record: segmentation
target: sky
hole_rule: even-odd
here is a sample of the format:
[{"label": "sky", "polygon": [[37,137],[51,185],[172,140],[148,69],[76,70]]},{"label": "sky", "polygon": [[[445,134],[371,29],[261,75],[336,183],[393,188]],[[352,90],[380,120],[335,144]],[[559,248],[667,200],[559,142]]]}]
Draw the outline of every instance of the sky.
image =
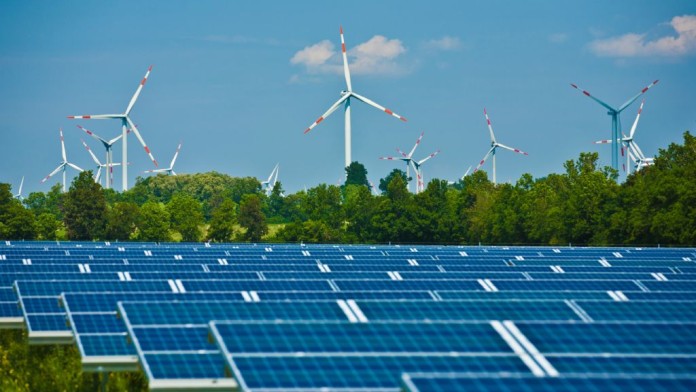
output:
[{"label": "sky", "polygon": [[[406,168],[401,162],[382,161],[379,157],[397,154],[395,148],[409,151],[422,131],[425,135],[414,156],[418,160],[439,149],[441,153],[424,165],[424,177],[456,180],[483,157],[491,143],[482,109],[487,108],[498,142],[529,152],[527,157],[503,150],[497,153],[498,182],[514,182],[525,172],[537,177],[563,172],[564,161],[577,158],[581,152],[599,152],[601,165],[611,164],[610,148],[592,141],[610,138],[610,118],[605,109],[569,86],[574,83],[616,107],[654,80],[661,81],[648,91],[635,139],[646,155],[653,156],[671,143],[681,143],[683,131],[696,129],[696,1],[460,1],[244,2],[222,1],[120,1],[116,2],[7,0],[0,3],[0,182],[11,183],[15,191],[24,175],[24,193],[49,190],[61,177],[39,182],[61,162],[59,127],[64,131],[68,160],[87,170],[96,168],[80,141],[82,137],[102,161],[104,148],[77,128],[79,124],[108,139],[121,134],[119,121],[69,120],[68,115],[123,113],[150,64],[154,68],[130,116],[162,167],[167,167],[180,141],[183,145],[175,167],[177,173],[217,172],[266,179],[277,162],[286,194],[322,183],[335,184],[344,177],[344,118],[340,109],[307,134],[303,131],[339,98],[344,86],[339,28],[343,26],[354,91],[409,119],[405,123],[358,101],[352,104],[352,157],[366,166],[369,179],[376,184],[394,168]],[[154,168],[135,137],[128,139],[130,187],[145,170]],[[640,99],[621,114],[625,132],[629,130],[637,112]],[[116,169],[115,188],[121,190],[121,171]],[[114,157],[121,161],[121,146],[116,145]],[[490,160],[481,168],[490,173]]]}]

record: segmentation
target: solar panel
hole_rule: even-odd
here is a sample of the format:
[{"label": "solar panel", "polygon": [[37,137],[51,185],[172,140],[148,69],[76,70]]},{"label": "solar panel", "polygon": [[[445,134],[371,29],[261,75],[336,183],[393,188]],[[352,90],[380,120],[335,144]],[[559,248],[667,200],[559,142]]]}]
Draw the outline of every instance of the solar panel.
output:
[{"label": "solar panel", "polygon": [[696,324],[696,252],[692,249],[531,247],[405,246],[254,244],[203,244],[10,242],[0,246],[0,327],[27,327],[31,343],[77,343],[85,371],[145,370],[151,388],[226,389],[239,385],[248,389],[315,389],[328,388],[402,390],[402,373],[413,374],[412,380],[429,379],[428,387],[554,390],[573,384],[589,388],[669,388],[692,387],[689,380],[696,379],[696,343],[691,334]]}]

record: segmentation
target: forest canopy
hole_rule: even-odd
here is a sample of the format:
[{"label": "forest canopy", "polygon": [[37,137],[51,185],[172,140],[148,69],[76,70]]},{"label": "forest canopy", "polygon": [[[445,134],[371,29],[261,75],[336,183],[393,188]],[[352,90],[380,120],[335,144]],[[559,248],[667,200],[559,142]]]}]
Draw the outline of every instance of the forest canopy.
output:
[{"label": "forest canopy", "polygon": [[674,143],[659,151],[653,165],[633,173],[621,184],[617,183],[618,173],[608,167],[598,167],[598,153],[581,153],[577,159],[565,161],[563,173],[537,178],[525,173],[515,183],[493,184],[482,170],[453,183],[433,178],[422,193],[413,194],[408,191],[406,173],[396,169],[379,182],[379,189],[373,189],[363,164],[354,161],[346,170],[346,184],[339,186],[321,184],[309,189],[286,195],[280,182],[267,195],[256,178],[238,178],[215,172],[173,176],[161,175],[138,179],[134,187],[124,193],[103,189],[92,181],[90,171],[77,176],[66,194],[57,184],[47,192],[33,192],[24,201],[13,198],[10,185],[0,183],[0,238],[11,240],[216,241],[370,243],[511,244],[548,245],[696,245],[696,138],[686,131],[681,144]]}]

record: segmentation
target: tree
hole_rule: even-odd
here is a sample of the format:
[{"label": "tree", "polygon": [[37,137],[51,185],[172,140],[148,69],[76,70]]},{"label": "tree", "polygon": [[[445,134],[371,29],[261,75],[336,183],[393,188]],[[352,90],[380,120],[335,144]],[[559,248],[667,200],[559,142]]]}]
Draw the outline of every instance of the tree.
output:
[{"label": "tree", "polygon": [[0,237],[6,239],[23,239],[30,240],[35,238],[36,232],[35,228],[34,215],[29,211],[23,207],[19,200],[13,198],[9,184],[0,183]]},{"label": "tree", "polygon": [[167,211],[169,214],[171,222],[171,228],[179,232],[182,236],[182,240],[186,242],[195,242],[200,240],[201,234],[200,226],[204,223],[201,204],[191,196],[182,193],[175,194],[167,205]]},{"label": "tree", "polygon": [[380,180],[378,187],[382,194],[386,194],[388,186],[394,177],[397,176],[401,177],[403,182],[407,184],[413,178],[408,177],[404,171],[397,169],[393,169],[386,177]]},{"label": "tree", "polygon": [[356,161],[350,163],[350,165],[345,168],[346,173],[346,177],[345,186],[352,185],[359,185],[366,186],[369,190],[370,186],[367,176],[367,170],[363,165]]},{"label": "tree", "polygon": [[43,240],[53,240],[57,239],[57,230],[61,227],[61,223],[52,213],[45,212],[36,217],[36,230],[38,239]]},{"label": "tree", "polygon": [[140,209],[140,213],[138,221],[138,234],[137,239],[141,241],[166,241],[170,240],[170,236],[169,232],[170,226],[170,216],[163,204],[153,201],[149,201],[142,205]]},{"label": "tree", "polygon": [[103,236],[106,223],[106,201],[100,185],[93,180],[92,171],[82,171],[72,183],[64,201],[64,222],[68,232],[68,237],[72,240],[92,240],[100,238]]},{"label": "tree", "polygon": [[258,195],[254,194],[247,194],[242,197],[238,219],[239,223],[246,231],[242,236],[243,239],[253,242],[258,242],[268,231],[268,227],[266,222],[266,218],[262,211],[261,205],[261,201]]},{"label": "tree", "polygon": [[105,238],[110,240],[127,241],[134,235],[136,229],[139,216],[139,208],[135,203],[129,202],[118,202],[113,204],[107,213],[106,233]]},{"label": "tree", "polygon": [[232,240],[235,230],[237,204],[230,199],[226,199],[213,211],[207,238],[212,241],[221,242],[226,242]]}]

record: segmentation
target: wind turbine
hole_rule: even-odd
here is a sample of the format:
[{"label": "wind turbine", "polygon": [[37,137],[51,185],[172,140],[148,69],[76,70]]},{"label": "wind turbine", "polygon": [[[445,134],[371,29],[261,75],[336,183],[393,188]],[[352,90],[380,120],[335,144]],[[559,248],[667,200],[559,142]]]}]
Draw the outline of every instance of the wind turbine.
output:
[{"label": "wind turbine", "polygon": [[[395,150],[400,153],[401,157],[393,157],[391,156],[381,157],[378,159],[385,160],[400,160],[405,162],[406,166],[406,175],[407,179],[410,178],[410,168],[412,160],[412,156],[415,151],[419,145],[424,135],[424,132],[422,132],[413,147],[409,154],[406,154],[398,148]],[[416,193],[418,190],[418,184],[416,184]]]},{"label": "wind turbine", "polygon": [[340,30],[344,73],[347,89],[340,92],[341,97],[320,117],[303,132],[306,134],[335,111],[339,106],[344,105],[345,123],[345,163],[344,167],[348,167],[352,161],[351,156],[351,98],[354,98],[375,108],[399,119],[403,121],[407,121],[405,118],[365,97],[354,92],[352,88],[350,73],[348,65],[346,49],[342,27],[341,25]]},{"label": "wind turbine", "polygon": [[492,126],[486,110],[484,107],[484,115],[486,119],[490,135],[491,141],[491,147],[475,169],[473,173],[477,172],[487,159],[492,155],[493,157],[493,183],[496,184],[496,158],[495,156],[497,148],[500,147],[523,155],[527,155],[529,154],[518,149],[514,148],[501,144],[496,141]]},{"label": "wind turbine", "polygon": [[279,164],[278,162],[270,174],[267,180],[261,182],[262,187],[264,187],[267,197],[271,194],[274,187],[277,181],[279,169]]},{"label": "wind turbine", "polygon": [[[79,125],[76,126],[90,136],[102,143],[106,150],[106,155],[105,162],[104,166],[108,168],[108,175],[106,176],[105,187],[107,190],[113,186],[113,167],[118,165],[113,163],[113,153],[112,148],[115,143],[123,137],[123,135],[120,135],[108,141],[97,135],[93,132]],[[95,161],[99,166],[99,170],[101,170],[102,164],[98,162],[95,157]],[[127,132],[131,132],[129,128]]]},{"label": "wind turbine", "polygon": [[469,166],[465,173],[464,174],[461,178],[462,179],[464,179],[467,175],[468,177],[468,175],[472,168],[472,166]]},{"label": "wind turbine", "polygon": [[63,192],[67,191],[66,171],[66,167],[69,166],[78,171],[81,172],[84,170],[72,163],[67,161],[66,151],[64,143],[64,139],[62,131],[62,127],[59,131],[62,151],[62,160],[58,167],[42,180],[41,183],[46,182],[49,178],[57,173],[62,170],[63,184]]},{"label": "wind turbine", "polygon": [[69,119],[116,119],[121,121],[122,125],[123,152],[122,161],[123,176],[122,183],[123,192],[128,189],[127,164],[127,138],[128,128],[132,129],[145,151],[153,162],[157,168],[158,164],[153,155],[140,134],[136,126],[129,117],[129,115],[143,88],[147,80],[152,69],[150,65],[144,77],[141,81],[135,93],[131,99],[124,113],[120,114],[87,115],[75,116],[68,116]]},{"label": "wind turbine", "polygon": [[19,200],[23,200],[22,193],[24,179],[24,175],[21,180],[19,188],[18,193],[14,195],[14,199],[15,198]]},{"label": "wind turbine", "polygon": [[[620,113],[629,106],[650,88],[660,81],[656,80],[641,90],[641,91],[618,108],[614,108],[601,100],[593,96],[587,91],[582,89],[575,84],[571,84],[571,86],[598,103],[608,110],[607,114],[612,118],[612,134],[610,140],[619,140],[619,136],[621,132]],[[612,147],[612,167],[618,171],[618,153],[619,148],[618,143],[614,143]]]},{"label": "wind turbine", "polygon": [[81,139],[83,145],[89,153],[96,164],[97,165],[97,169],[96,173],[94,177],[95,182],[101,184],[100,180],[101,176],[102,168],[106,168],[106,173],[107,173],[105,181],[108,185],[110,175],[113,171],[113,166],[119,166],[121,163],[102,164],[95,155],[85,141]]},{"label": "wind turbine", "polygon": [[168,168],[163,168],[144,171],[144,173],[167,173],[168,175],[172,175],[176,176],[177,175],[173,170],[175,162],[177,158],[182,145],[182,143],[180,142],[175,153],[171,162]]},{"label": "wind turbine", "polygon": [[[630,174],[631,160],[636,165],[636,169],[639,170],[644,167],[653,164],[653,158],[646,158],[644,154],[638,145],[634,140],[634,138],[638,122],[643,110],[645,99],[643,99],[639,108],[635,119],[628,136],[627,137],[624,133],[622,138],[617,140],[626,146],[626,163],[623,170],[627,171],[627,175]],[[612,144],[612,140],[601,140],[594,143],[596,144]],[[624,148],[622,144],[621,150],[623,155]]]},{"label": "wind turbine", "polygon": [[416,172],[417,178],[417,183],[416,194],[421,192],[425,190],[424,181],[422,166],[425,162],[437,155],[440,151],[440,149],[429,155],[425,158],[419,161],[410,160],[411,165],[413,166]]}]

